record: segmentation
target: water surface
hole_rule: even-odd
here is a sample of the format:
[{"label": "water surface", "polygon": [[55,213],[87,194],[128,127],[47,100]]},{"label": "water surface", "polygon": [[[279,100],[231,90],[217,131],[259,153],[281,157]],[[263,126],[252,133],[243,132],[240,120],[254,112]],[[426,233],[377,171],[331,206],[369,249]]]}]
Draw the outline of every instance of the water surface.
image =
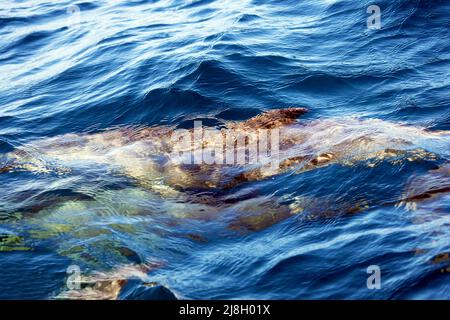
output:
[{"label": "water surface", "polygon": [[[382,14],[382,30],[369,30],[366,25],[368,1],[293,1],[173,0],[87,1],[7,0],[0,3],[0,152],[4,155],[38,139],[70,134],[94,133],[121,127],[171,125],[188,128],[196,118],[215,126],[229,120],[245,120],[265,110],[295,106],[310,108],[301,121],[349,117],[376,119],[426,128],[431,131],[449,130],[450,58],[449,19],[450,7],[448,1],[378,1]],[[181,298],[198,299],[376,299],[449,299],[450,196],[445,192],[411,205],[399,203],[409,186],[429,183],[444,187],[449,185],[448,171],[436,177],[431,172],[449,162],[448,143],[418,145],[436,156],[414,161],[383,161],[372,167],[363,161],[351,166],[336,164],[298,174],[293,170],[268,179],[242,185],[228,192],[237,199],[231,208],[218,207],[213,215],[196,203],[162,198],[124,176],[112,174],[106,168],[87,165],[70,174],[19,171],[0,174],[0,299],[52,299],[66,290],[67,266],[78,265],[84,274],[113,271],[128,265],[148,265],[148,281],[159,282]],[[228,217],[250,210],[263,216],[272,210],[273,199],[308,204],[301,213],[251,230],[229,227]],[[378,264],[382,273],[381,290],[368,290],[366,268]],[[415,183],[417,176],[427,182]]]}]

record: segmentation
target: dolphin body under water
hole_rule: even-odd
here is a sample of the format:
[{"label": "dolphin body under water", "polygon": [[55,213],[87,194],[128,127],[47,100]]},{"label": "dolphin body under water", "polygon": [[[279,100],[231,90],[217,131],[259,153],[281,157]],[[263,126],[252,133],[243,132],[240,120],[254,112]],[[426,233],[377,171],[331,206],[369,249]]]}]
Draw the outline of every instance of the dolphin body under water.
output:
[{"label": "dolphin body under water", "polygon": [[[135,186],[117,190],[85,188],[74,196],[52,196],[41,203],[37,195],[38,205],[23,208],[23,212],[33,212],[27,220],[38,229],[31,230],[29,237],[39,239],[70,233],[77,238],[89,237],[92,241],[86,241],[86,248],[81,251],[76,241],[56,242],[57,250],[60,254],[88,261],[96,261],[96,252],[111,251],[111,243],[102,241],[101,234],[115,228],[139,232],[139,225],[120,225],[101,216],[123,212],[132,215],[144,210],[172,214],[173,220],[162,219],[157,222],[170,225],[185,217],[209,221],[223,219],[223,213],[231,214],[231,218],[224,219],[230,230],[258,231],[305,210],[311,218],[329,216],[329,211],[321,201],[299,197],[287,205],[271,196],[262,196],[245,188],[246,184],[267,179],[275,175],[287,172],[300,173],[335,164],[346,166],[362,164],[370,168],[387,161],[393,164],[426,160],[442,160],[444,165],[412,180],[400,199],[387,205],[404,204],[413,209],[432,199],[448,194],[450,184],[448,158],[450,131],[430,131],[424,128],[375,119],[363,119],[351,117],[305,120],[297,119],[308,111],[302,107],[272,110],[244,121],[230,121],[215,130],[201,131],[201,138],[197,139],[195,129],[189,130],[168,126],[111,129],[100,133],[68,134],[32,141],[3,156],[5,162],[0,168],[0,173],[31,172],[39,175],[56,174],[56,189],[64,189],[65,183],[71,188],[79,175],[87,175],[89,179],[80,179],[80,184],[89,183],[90,174],[124,178]],[[269,132],[270,156],[263,156],[261,161],[242,163],[227,163],[227,151],[213,163],[189,163],[186,159],[209,153],[231,140],[232,158],[255,143],[259,146],[260,132]],[[87,282],[101,283],[75,294],[75,298],[89,297],[116,298],[129,275],[121,271],[108,278],[95,276]],[[338,210],[354,213],[368,207],[365,203],[351,203]],[[10,239],[5,246],[14,250],[23,246],[20,238]],[[208,241],[200,235],[194,233],[183,235],[197,242]],[[133,256],[132,251],[119,247],[114,250],[120,255]],[[159,236],[155,234],[145,246],[157,246]],[[274,156],[277,160],[277,167],[269,166]],[[107,229],[99,225],[99,219],[108,223]],[[126,259],[114,258],[126,264]]]},{"label": "dolphin body under water", "polygon": [[[290,171],[298,173],[334,164],[347,165],[363,163],[372,168],[383,161],[396,162],[400,161],[435,160],[448,150],[450,135],[448,131],[430,131],[424,128],[375,119],[363,119],[348,117],[298,121],[299,117],[308,111],[304,108],[288,108],[271,110],[244,121],[227,121],[220,129],[200,131],[200,136],[193,130],[178,129],[172,126],[163,126],[113,129],[99,133],[68,134],[32,141],[5,155],[6,161],[0,172],[29,171],[40,174],[51,173],[70,176],[71,172],[83,173],[100,168],[112,174],[129,178],[140,187],[160,196],[165,199],[174,199],[178,202],[185,201],[193,204],[191,216],[211,216],[221,207],[234,206],[237,211],[251,211],[254,206],[260,207],[255,211],[268,211],[267,219],[259,217],[257,228],[252,218],[239,222],[249,229],[258,229],[270,225],[295,213],[299,208],[287,208],[265,197],[245,196],[227,195],[227,191],[248,182],[264,180],[274,175]],[[262,161],[249,161],[245,163],[227,163],[225,156],[235,157],[238,153],[245,154],[252,145],[259,145],[260,135],[262,131],[269,132],[270,156],[261,157]],[[232,141],[222,155],[212,163],[199,162],[195,163],[186,162],[186,155],[191,159],[210,152],[219,150],[226,142]],[[277,161],[275,167],[268,165],[275,157]],[[201,191],[220,192],[208,195]]]},{"label": "dolphin body under water", "polygon": [[[248,120],[239,122],[228,121],[221,130],[208,130],[208,137],[202,136],[202,142],[189,145],[176,143],[182,129],[169,126],[161,126],[141,128],[120,128],[92,134],[69,134],[37,140],[26,144],[7,154],[5,163],[0,172],[24,170],[40,173],[53,172],[63,174],[75,169],[101,165],[134,179],[140,184],[161,192],[179,191],[191,188],[210,189],[219,188],[229,188],[246,181],[260,180],[293,169],[304,171],[334,163],[351,164],[360,161],[375,161],[404,155],[410,160],[437,156],[427,148],[432,145],[438,150],[447,150],[450,136],[448,131],[429,131],[421,127],[411,126],[375,119],[360,119],[351,117],[298,121],[298,117],[308,111],[304,108],[288,108],[268,111]],[[279,136],[276,154],[278,165],[275,170],[264,170],[264,163],[241,164],[215,163],[183,163],[176,154],[193,154],[203,152],[211,146],[221,144],[225,136],[232,139],[235,153],[253,143],[257,143],[259,130],[276,130]],[[245,136],[246,145],[234,146],[239,136]]]}]

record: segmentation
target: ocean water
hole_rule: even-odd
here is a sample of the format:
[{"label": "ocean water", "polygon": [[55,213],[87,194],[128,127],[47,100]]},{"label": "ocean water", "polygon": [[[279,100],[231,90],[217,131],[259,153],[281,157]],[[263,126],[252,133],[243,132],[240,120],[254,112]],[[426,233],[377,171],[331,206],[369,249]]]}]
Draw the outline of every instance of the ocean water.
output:
[{"label": "ocean water", "polygon": [[[21,150],[33,155],[33,148],[26,148],[34,141],[71,134],[93,134],[118,128],[167,126],[190,127],[195,119],[216,127],[225,122],[245,120],[267,110],[291,107],[306,107],[310,111],[298,119],[306,125],[327,119],[361,118],[374,132],[390,122],[439,133],[450,129],[450,1],[441,1],[249,0],[166,0],[103,0],[93,1],[1,0],[0,9],[0,167],[7,168],[9,153]],[[207,194],[214,198],[233,197],[232,206],[203,205],[176,198],[161,197],[132,179],[101,166],[82,164],[73,171],[0,170],[0,299],[54,299],[68,291],[68,266],[77,266],[84,277],[113,280],[138,278],[138,282],[129,281],[130,290],[142,287],[142,283],[156,282],[180,298],[195,299],[450,299],[450,249],[449,140],[443,136],[437,139],[414,141],[415,146],[432,156],[377,161],[375,165],[366,159],[347,165],[338,162],[301,173],[295,168],[263,180],[246,182],[230,190],[189,190],[191,195]],[[373,3],[381,8],[381,29],[369,29],[367,8]],[[380,271],[380,289],[368,289],[369,266],[376,266]],[[277,203],[302,207],[295,215],[282,215],[283,207],[273,206]],[[250,211],[255,218],[251,228],[239,219]],[[403,201],[411,188],[425,191],[413,199]],[[241,225],[230,224],[229,217],[237,218]]]}]

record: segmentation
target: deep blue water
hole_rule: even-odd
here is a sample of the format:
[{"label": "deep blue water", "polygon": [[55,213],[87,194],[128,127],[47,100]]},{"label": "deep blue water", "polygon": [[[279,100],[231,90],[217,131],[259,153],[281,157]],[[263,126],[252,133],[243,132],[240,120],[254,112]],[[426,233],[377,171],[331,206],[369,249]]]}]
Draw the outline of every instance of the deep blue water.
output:
[{"label": "deep blue water", "polygon": [[[424,127],[432,131],[450,130],[450,1],[375,1],[381,7],[381,30],[368,30],[366,9],[373,1],[316,0],[294,1],[143,0],[93,1],[3,0],[0,4],[0,152],[6,154],[33,140],[70,133],[92,133],[113,127],[170,125],[185,126],[196,118],[211,121],[244,120],[265,110],[304,105],[310,110],[303,120],[354,116]],[[364,199],[370,205],[356,214],[327,214],[311,220],[300,214],[254,232],[234,232],[223,227],[223,221],[167,218],[163,213],[183,209],[187,204],[161,209],[159,201],[150,199],[139,190],[129,191],[123,177],[98,175],[79,180],[63,175],[19,172],[0,174],[0,233],[4,238],[0,253],[0,299],[49,299],[65,290],[68,265],[79,265],[83,272],[114,270],[117,266],[152,261],[159,265],[148,273],[150,280],[160,283],[180,297],[196,299],[312,299],[404,299],[449,299],[450,197],[447,192],[413,210],[395,204],[413,177],[423,175],[449,161],[448,144],[435,151],[437,158],[394,165],[386,161],[375,167],[333,165],[299,174],[288,172],[251,185],[262,195],[289,198],[304,196],[316,199],[318,209]],[[367,266],[380,265],[382,284],[380,291],[366,288]],[[94,205],[81,206],[74,194],[95,197]],[[42,204],[39,210],[28,205],[34,201]],[[441,183],[448,186],[448,176]]]}]

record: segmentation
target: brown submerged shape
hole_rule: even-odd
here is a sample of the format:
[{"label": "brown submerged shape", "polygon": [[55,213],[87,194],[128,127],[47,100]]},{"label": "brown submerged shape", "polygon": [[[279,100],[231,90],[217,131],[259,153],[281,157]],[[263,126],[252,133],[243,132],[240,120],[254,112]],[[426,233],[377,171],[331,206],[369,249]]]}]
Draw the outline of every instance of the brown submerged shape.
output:
[{"label": "brown submerged shape", "polygon": [[[436,155],[419,148],[412,148],[416,140],[431,139],[439,140],[448,137],[448,132],[430,132],[423,128],[410,126],[374,119],[341,118],[298,121],[297,118],[306,113],[307,109],[293,107],[268,111],[247,120],[226,122],[223,128],[203,137],[203,143],[189,146],[187,150],[178,144],[176,138],[180,130],[170,126],[163,126],[114,129],[92,134],[70,134],[34,141],[8,154],[8,165],[0,169],[0,173],[4,173],[25,170],[41,174],[55,172],[61,175],[68,175],[82,163],[83,169],[101,165],[111,168],[111,172],[130,178],[137,186],[151,191],[163,198],[168,198],[201,206],[194,217],[204,219],[214,219],[218,208],[234,208],[243,200],[238,198],[231,204],[226,195],[233,194],[234,188],[251,182],[260,181],[281,173],[290,172],[300,173],[334,164],[350,166],[363,161],[371,168],[383,161],[389,161],[395,164],[404,161],[435,160]],[[190,150],[194,154],[201,152],[206,148],[222,145],[224,137],[228,137],[236,144],[238,135],[245,135],[246,146],[257,142],[258,132],[264,130],[279,130],[279,150],[277,155],[280,165],[275,169],[267,170],[264,164],[185,164],[173,158],[173,154],[183,154]],[[302,211],[299,207],[289,207],[278,203],[277,199],[271,199],[268,206],[264,198],[245,209],[252,214],[243,214],[230,223],[230,229],[260,230]],[[419,183],[424,189],[414,188],[406,194],[405,201],[417,201],[450,191],[448,181],[438,182],[431,174],[423,179],[435,181],[433,185]],[[343,211],[353,215],[367,207],[349,203],[346,207],[336,210],[331,207],[320,210],[310,210],[314,216],[328,216]],[[442,172],[448,175],[448,166],[435,174],[442,177]],[[198,190],[211,190],[213,194],[205,195]],[[43,210],[38,203],[32,210]],[[191,135],[193,130],[183,130]]]}]

